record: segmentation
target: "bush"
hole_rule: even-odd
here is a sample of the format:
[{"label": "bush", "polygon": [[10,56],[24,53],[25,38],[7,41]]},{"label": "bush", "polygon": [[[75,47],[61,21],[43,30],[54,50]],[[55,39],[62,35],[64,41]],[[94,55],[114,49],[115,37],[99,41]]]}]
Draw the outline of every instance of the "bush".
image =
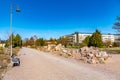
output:
[{"label": "bush", "polygon": [[114,42],[113,45],[113,47],[119,47],[120,46],[120,42]]},{"label": "bush", "polygon": [[84,43],[80,43],[79,46],[79,48],[81,48],[85,46],[86,46],[88,45]]}]

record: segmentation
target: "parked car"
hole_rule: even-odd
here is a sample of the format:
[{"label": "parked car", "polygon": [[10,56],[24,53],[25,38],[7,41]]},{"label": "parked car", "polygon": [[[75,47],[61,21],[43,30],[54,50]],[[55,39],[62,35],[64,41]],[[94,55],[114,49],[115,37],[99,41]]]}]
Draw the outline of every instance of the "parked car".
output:
[{"label": "parked car", "polygon": [[10,58],[12,58],[12,65],[15,66],[20,66],[20,59],[17,57],[15,56]]}]

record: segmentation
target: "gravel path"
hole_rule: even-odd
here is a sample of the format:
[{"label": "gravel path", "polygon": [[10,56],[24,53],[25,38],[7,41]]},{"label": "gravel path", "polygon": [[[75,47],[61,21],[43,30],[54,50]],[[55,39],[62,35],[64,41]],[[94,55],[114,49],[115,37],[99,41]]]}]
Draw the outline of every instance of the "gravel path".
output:
[{"label": "gravel path", "polygon": [[22,48],[19,53],[20,53],[21,65],[19,67],[15,67],[10,70],[5,74],[4,79],[5,80],[120,80],[120,79],[119,79],[115,76],[111,74],[109,74],[105,72],[99,71],[93,68],[87,67],[89,66],[82,64],[84,63],[80,63],[78,64],[71,61],[67,61],[66,59],[55,56],[42,52],[32,49],[26,48]]}]

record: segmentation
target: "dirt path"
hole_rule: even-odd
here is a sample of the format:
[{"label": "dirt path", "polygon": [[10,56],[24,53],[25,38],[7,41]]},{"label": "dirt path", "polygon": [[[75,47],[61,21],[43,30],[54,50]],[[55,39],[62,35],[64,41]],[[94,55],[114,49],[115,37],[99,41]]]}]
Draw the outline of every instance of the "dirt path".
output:
[{"label": "dirt path", "polygon": [[120,54],[111,54],[111,57],[107,60],[105,64],[102,65],[102,64],[91,65],[99,69],[103,69],[109,71],[114,74],[119,75],[120,75]]},{"label": "dirt path", "polygon": [[67,61],[66,59],[55,56],[48,54],[47,54],[43,52],[39,52],[39,51],[27,48],[22,48],[20,51],[21,66],[12,68],[12,69],[7,72],[4,77],[4,80],[120,80],[120,79],[119,79],[115,76],[111,74],[109,74],[106,72],[99,71],[93,68],[91,68],[87,66],[82,63],[80,63],[78,64],[71,61]]}]

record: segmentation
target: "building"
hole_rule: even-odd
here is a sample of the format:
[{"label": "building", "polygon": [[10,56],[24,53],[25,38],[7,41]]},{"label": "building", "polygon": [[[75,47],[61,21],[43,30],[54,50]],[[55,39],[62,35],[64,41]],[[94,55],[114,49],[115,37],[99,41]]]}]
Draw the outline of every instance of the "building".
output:
[{"label": "building", "polygon": [[114,41],[115,43],[115,38],[114,34],[102,34],[102,40],[103,42],[110,41],[113,43]]},{"label": "building", "polygon": [[[93,34],[91,33],[85,33],[75,32],[75,33],[68,35],[62,37],[68,37],[70,40],[70,44],[73,45],[79,45],[79,43],[83,43],[82,42],[87,36],[91,36]],[[114,42],[118,39],[118,35],[112,34],[102,34],[102,40],[103,42],[108,41]],[[119,34],[119,36],[120,36],[120,35]]]},{"label": "building", "polygon": [[4,48],[5,47],[5,43],[0,43],[0,48]]}]

